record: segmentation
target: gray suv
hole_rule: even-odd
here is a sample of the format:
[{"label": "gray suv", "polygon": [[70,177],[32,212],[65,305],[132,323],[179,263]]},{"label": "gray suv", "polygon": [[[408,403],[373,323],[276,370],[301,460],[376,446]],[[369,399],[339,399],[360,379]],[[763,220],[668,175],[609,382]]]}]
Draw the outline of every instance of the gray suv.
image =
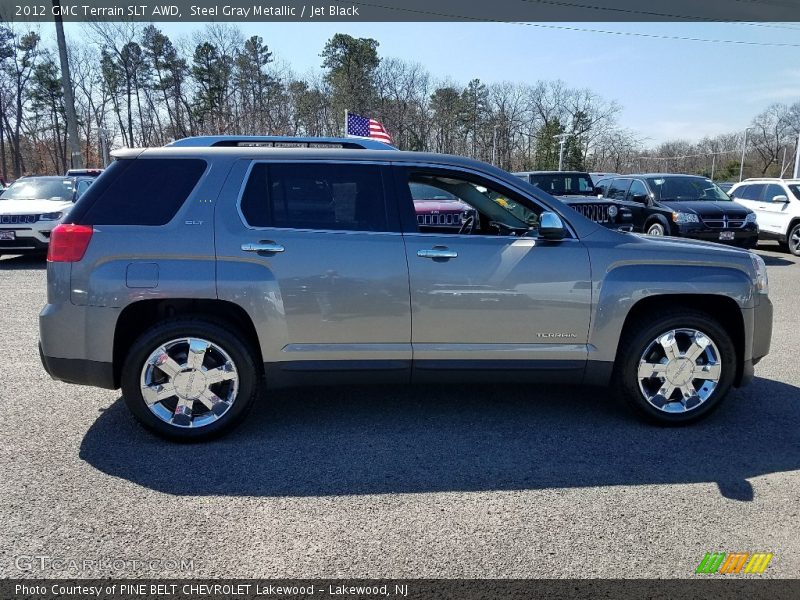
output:
[{"label": "gray suv", "polygon": [[[121,390],[133,416],[155,432],[173,438],[205,438],[220,434],[242,420],[261,391],[296,385],[371,382],[386,384],[460,382],[567,382],[610,387],[644,416],[664,424],[694,421],[717,407],[731,387],[749,383],[755,365],[769,350],[773,314],[764,262],[751,252],[693,240],[654,238],[610,230],[587,219],[538,188],[488,164],[453,156],[354,147],[266,147],[250,141],[204,139],[163,148],[123,150],[70,212],[70,221],[53,230],[49,251],[47,303],[40,315],[40,351],[46,371],[57,380]],[[416,183],[434,187],[472,207],[458,229],[429,226],[417,220],[411,189]]]}]

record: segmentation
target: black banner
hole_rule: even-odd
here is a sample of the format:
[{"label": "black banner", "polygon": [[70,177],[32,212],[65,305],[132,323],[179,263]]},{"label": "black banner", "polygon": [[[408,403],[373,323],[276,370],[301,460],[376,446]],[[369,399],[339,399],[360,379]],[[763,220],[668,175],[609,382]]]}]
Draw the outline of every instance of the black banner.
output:
[{"label": "black banner", "polygon": [[416,580],[317,580],[135,580],[131,579],[25,580],[0,580],[0,599],[42,600],[59,598],[63,600],[115,599],[148,600],[257,600],[288,599],[363,600],[383,598],[417,600],[427,599],[478,600],[499,598],[520,599],[542,598],[555,599],[607,598],[616,600],[633,599],[673,599],[690,600],[707,598],[793,600],[800,597],[800,580],[763,580],[758,577],[725,576],[717,579],[700,576],[694,579],[676,580]]},{"label": "black banner", "polygon": [[780,22],[800,20],[800,2],[796,0],[653,0],[646,2],[639,0],[494,0],[490,2],[465,2],[461,0],[370,0],[366,1],[332,0],[312,1],[216,0],[63,0],[54,7],[52,0],[0,0],[0,18],[7,21],[52,21],[57,10],[65,21],[131,21],[154,22],[164,21],[277,22],[293,21],[366,22],[454,21],[471,22],[493,21],[502,22],[633,22],[656,21],[693,22],[725,21]]}]

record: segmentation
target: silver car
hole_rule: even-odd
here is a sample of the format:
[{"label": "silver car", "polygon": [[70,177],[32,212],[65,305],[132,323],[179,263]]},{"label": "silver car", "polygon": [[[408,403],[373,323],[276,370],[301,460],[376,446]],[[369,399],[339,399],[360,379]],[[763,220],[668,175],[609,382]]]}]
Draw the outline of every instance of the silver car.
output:
[{"label": "silver car", "polygon": [[[123,150],[70,212],[70,222],[53,230],[48,263],[48,300],[40,316],[40,348],[45,369],[57,380],[121,390],[133,415],[151,430],[172,438],[205,438],[220,434],[242,420],[258,395],[287,386],[327,383],[566,382],[610,387],[642,415],[659,423],[678,424],[700,419],[718,406],[731,387],[750,382],[755,365],[769,351],[772,317],[765,263],[752,252],[686,239],[656,239],[610,230],[589,220],[541,190],[495,167],[461,157],[396,151],[390,147],[354,148],[333,140],[291,148],[271,147],[243,138],[204,138],[163,148]],[[471,208],[458,229],[429,226],[417,219],[410,185],[438,188]]]}]

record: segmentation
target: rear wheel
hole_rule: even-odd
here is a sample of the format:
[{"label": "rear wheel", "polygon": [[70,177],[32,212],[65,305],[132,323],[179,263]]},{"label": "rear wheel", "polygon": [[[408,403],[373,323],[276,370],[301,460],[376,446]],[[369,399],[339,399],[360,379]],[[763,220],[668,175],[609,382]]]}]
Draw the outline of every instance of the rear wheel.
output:
[{"label": "rear wheel", "polygon": [[122,377],[122,391],[127,405],[136,418],[146,427],[163,436],[178,440],[205,439],[220,435],[241,421],[253,404],[260,382],[260,371],[255,366],[252,349],[242,341],[242,336],[222,325],[203,320],[185,319],[157,325],[141,335],[133,345],[123,366]]},{"label": "rear wheel", "polygon": [[615,386],[639,414],[653,421],[664,424],[680,424],[694,421],[708,414],[720,404],[732,385],[736,368],[736,352],[732,340],[723,327],[709,315],[701,312],[687,310],[651,318],[642,318],[628,326],[621,342],[615,375]]}]

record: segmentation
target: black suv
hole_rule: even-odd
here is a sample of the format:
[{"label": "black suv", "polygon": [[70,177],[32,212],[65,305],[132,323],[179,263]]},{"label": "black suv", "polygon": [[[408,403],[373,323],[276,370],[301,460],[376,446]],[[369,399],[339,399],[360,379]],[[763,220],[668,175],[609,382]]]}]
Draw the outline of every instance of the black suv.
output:
[{"label": "black suv", "polygon": [[593,181],[589,173],[577,171],[528,171],[513,173],[518,177],[557,198],[570,207],[589,219],[612,229],[631,230],[632,226],[632,213],[626,206],[621,203],[599,197],[599,190],[594,186]]},{"label": "black suv", "polygon": [[633,231],[659,236],[677,236],[731,244],[746,248],[753,248],[757,243],[759,231],[755,213],[743,206],[732,201],[730,197],[708,178],[700,176],[673,174],[637,174],[605,178],[597,182],[596,186],[603,197],[625,205],[632,213]]}]

